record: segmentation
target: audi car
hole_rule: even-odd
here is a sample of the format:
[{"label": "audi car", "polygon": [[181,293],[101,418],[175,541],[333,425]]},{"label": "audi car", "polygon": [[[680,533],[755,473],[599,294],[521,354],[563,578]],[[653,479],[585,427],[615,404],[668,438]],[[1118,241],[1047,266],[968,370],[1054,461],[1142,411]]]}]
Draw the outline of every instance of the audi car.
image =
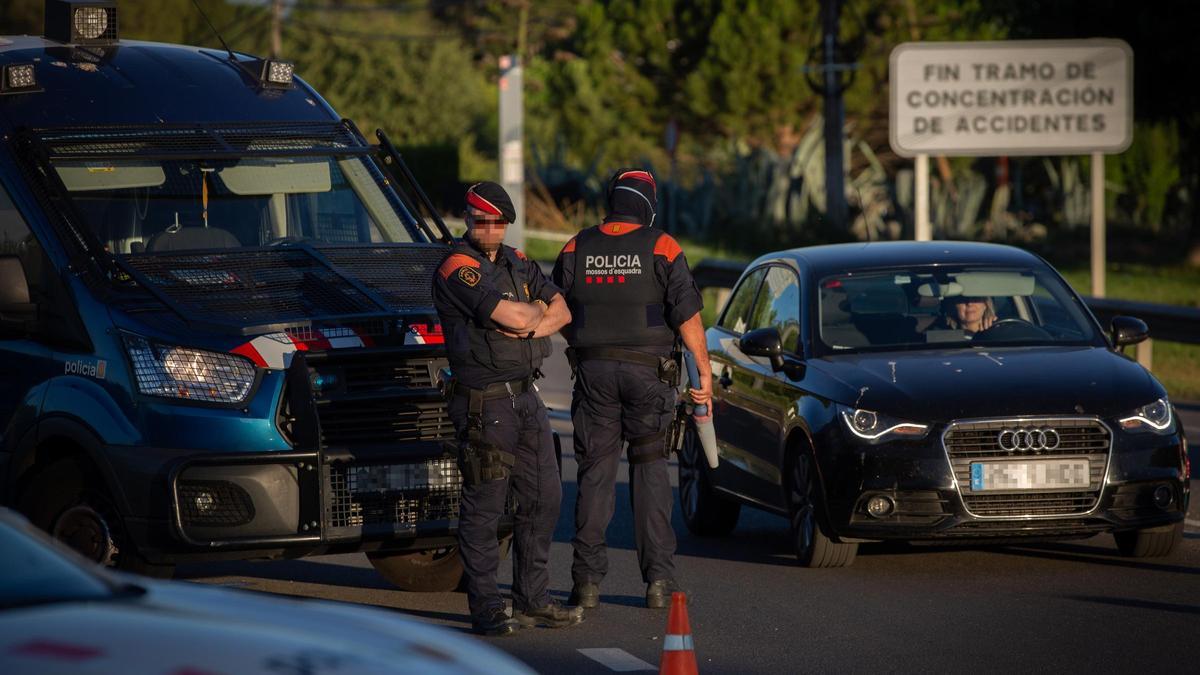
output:
[{"label": "audi car", "polygon": [[811,247],[767,254],[746,267],[706,340],[713,363],[713,396],[719,463],[710,470],[695,433],[686,434],[678,463],[682,509],[688,529],[703,536],[732,532],[743,504],[787,516],[797,558],[807,568],[851,565],[860,543],[889,540],[990,542],[1083,537],[1111,531],[1120,553],[1138,557],[1169,555],[1181,542],[1189,494],[1185,433],[1162,384],[1121,349],[1148,338],[1147,325],[1133,317],[1116,317],[1105,330],[1053,267],[1036,255],[1013,247],[965,242],[885,242]]}]

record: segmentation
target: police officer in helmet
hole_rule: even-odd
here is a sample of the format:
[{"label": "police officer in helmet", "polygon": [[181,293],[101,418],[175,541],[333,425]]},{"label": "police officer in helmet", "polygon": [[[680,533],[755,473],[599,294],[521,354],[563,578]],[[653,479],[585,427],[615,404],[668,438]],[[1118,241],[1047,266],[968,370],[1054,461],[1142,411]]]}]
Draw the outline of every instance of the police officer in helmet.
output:
[{"label": "police officer in helmet", "polygon": [[[516,216],[511,200],[501,186],[486,181],[472,186],[467,193],[467,233],[441,264],[433,279],[433,297],[443,328],[453,378],[447,386],[448,411],[458,435],[463,484],[458,540],[467,580],[467,594],[474,632],[502,636],[524,626],[564,627],[582,620],[582,608],[565,608],[549,598],[547,561],[561,500],[561,484],[547,411],[532,382],[541,362],[550,352],[549,337],[571,319],[563,295],[523,253],[501,243],[507,226]],[[508,616],[495,578],[499,564],[498,523],[504,513],[509,482],[518,505],[514,516],[512,618]]]},{"label": "police officer in helmet", "polygon": [[623,446],[627,442],[635,539],[648,608],[665,608],[675,587],[673,558],[676,542],[671,523],[673,493],[668,474],[668,430],[675,415],[678,362],[674,358],[678,337],[695,356],[703,386],[689,392],[695,403],[708,403],[711,397],[711,370],[701,318],[702,301],[680,246],[670,235],[652,228],[656,213],[656,183],[649,171],[625,168],[614,175],[607,193],[608,214],[603,223],[583,231],[565,245],[556,262],[552,278],[565,294],[574,321],[564,332],[571,346],[567,353],[576,375],[572,406],[574,448],[578,464],[578,492],[575,519],[572,604],[592,608],[598,603],[599,585],[608,571],[605,534],[614,509],[616,475]]}]

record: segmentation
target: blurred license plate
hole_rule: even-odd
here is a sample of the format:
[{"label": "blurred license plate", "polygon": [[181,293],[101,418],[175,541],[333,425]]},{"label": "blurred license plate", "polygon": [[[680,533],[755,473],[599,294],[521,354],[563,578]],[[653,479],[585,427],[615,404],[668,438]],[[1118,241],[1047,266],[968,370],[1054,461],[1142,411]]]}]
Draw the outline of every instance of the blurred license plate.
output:
[{"label": "blurred license plate", "polygon": [[460,481],[457,467],[453,459],[438,459],[424,462],[386,465],[364,465],[352,467],[350,471],[351,481],[350,490],[354,493],[370,493],[421,490],[456,487]]},{"label": "blurred license plate", "polygon": [[1085,459],[1051,460],[971,463],[970,467],[971,471],[971,491],[1008,490],[1022,490],[1087,488],[1090,483],[1090,470],[1089,461]]}]

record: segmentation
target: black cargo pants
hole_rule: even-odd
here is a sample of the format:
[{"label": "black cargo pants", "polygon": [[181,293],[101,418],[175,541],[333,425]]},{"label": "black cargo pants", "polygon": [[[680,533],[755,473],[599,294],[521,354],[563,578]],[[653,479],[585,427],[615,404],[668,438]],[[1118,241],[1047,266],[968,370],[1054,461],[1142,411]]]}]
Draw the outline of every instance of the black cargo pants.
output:
[{"label": "black cargo pants", "polygon": [[[514,568],[512,593],[514,609],[523,610],[545,606],[550,603],[548,564],[550,546],[561,503],[561,483],[547,411],[538,394],[531,390],[516,396],[485,400],[483,405],[484,441],[516,456],[509,478],[464,487],[460,507],[458,538],[460,553],[467,579],[468,602],[472,618],[480,618],[491,608],[504,608],[505,604],[497,585],[496,575],[499,565],[498,524],[503,515],[510,481],[517,506],[514,516],[513,557]],[[468,412],[467,395],[454,395],[449,402],[448,413],[461,437],[465,437]]]},{"label": "black cargo pants", "polygon": [[624,442],[658,434],[657,440],[630,448],[631,459],[629,477],[635,540],[642,577],[645,582],[673,578],[676,541],[671,522],[673,498],[665,449],[667,441],[665,433],[674,415],[676,391],[659,378],[657,369],[648,365],[601,359],[588,359],[577,366],[572,405],[574,432],[574,449],[578,465],[578,494],[575,513],[574,557],[572,575],[575,583],[589,582],[599,584],[608,571],[605,534],[614,512],[616,478]]}]

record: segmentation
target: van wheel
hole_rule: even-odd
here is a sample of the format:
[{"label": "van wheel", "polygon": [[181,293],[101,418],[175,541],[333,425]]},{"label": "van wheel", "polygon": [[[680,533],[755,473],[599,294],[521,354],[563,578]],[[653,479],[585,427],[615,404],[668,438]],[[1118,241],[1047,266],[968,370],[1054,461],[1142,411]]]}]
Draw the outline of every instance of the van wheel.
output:
[{"label": "van wheel", "polygon": [[442,548],[423,551],[400,553],[368,553],[368,558],[377,571],[389,582],[401,590],[416,592],[450,592],[458,588],[463,572],[458,546],[450,546]]},{"label": "van wheel", "polygon": [[170,578],[174,572],[174,565],[151,564],[140,556],[126,535],[122,520],[103,484],[86,470],[79,462],[72,459],[62,459],[38,470],[23,490],[18,503],[19,509],[31,522],[88,559],[101,565],[156,578]]},{"label": "van wheel", "polygon": [[1184,527],[1184,521],[1171,525],[1114,533],[1114,538],[1118,549],[1122,555],[1138,558],[1168,556],[1175,552],[1183,539]]},{"label": "van wheel", "polygon": [[739,503],[723,499],[712,489],[708,466],[701,450],[699,439],[694,427],[688,422],[679,456],[678,474],[681,508],[685,524],[691,533],[701,536],[728,536],[737,525],[741,507]]},{"label": "van wheel", "polygon": [[837,543],[822,532],[818,510],[819,506],[817,481],[810,454],[800,451],[792,461],[789,474],[788,502],[790,521],[790,533],[797,558],[801,566],[811,568],[829,568],[849,566],[855,561],[858,543]]}]

